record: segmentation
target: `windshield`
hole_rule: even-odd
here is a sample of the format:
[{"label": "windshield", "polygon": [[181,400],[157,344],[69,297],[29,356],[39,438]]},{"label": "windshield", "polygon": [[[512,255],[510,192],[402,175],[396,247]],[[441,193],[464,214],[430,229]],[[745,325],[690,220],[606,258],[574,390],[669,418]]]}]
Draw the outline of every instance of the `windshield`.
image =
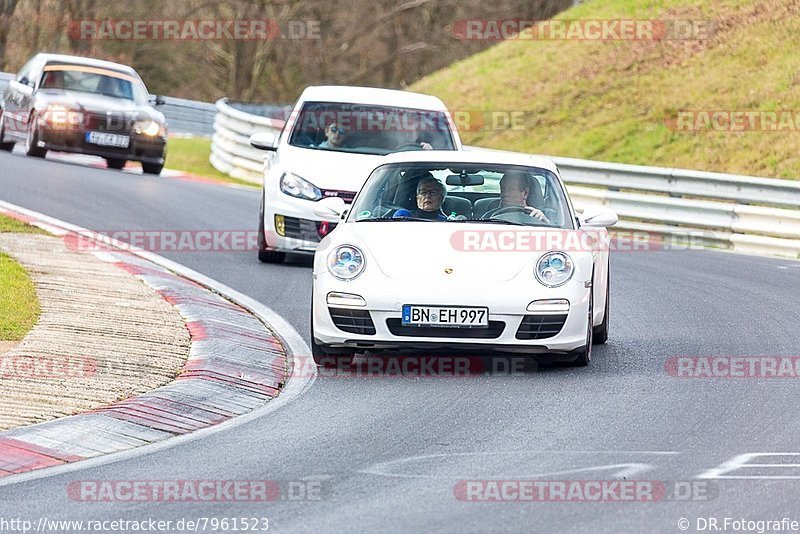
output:
[{"label": "windshield", "polygon": [[95,94],[128,100],[140,104],[147,102],[147,91],[139,80],[125,74],[113,71],[91,67],[69,66],[59,66],[46,66],[41,80],[40,89],[52,89]]},{"label": "windshield", "polygon": [[520,225],[567,229],[574,229],[569,207],[559,179],[551,172],[542,168],[513,165],[434,163],[386,164],[375,170],[356,199],[348,217],[348,221],[383,221],[387,222],[422,221],[454,223],[477,221],[493,224]]},{"label": "windshield", "polygon": [[454,144],[446,114],[441,112],[392,107],[342,103],[306,102],[301,110],[289,141],[290,145],[303,148],[380,155],[398,151],[431,149],[440,150],[455,150]]}]

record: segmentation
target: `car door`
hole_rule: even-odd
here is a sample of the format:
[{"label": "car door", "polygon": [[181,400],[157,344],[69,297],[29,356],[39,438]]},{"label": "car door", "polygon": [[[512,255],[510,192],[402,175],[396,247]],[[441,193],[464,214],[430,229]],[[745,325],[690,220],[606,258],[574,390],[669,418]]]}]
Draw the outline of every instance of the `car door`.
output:
[{"label": "car door", "polygon": [[20,139],[24,137],[27,125],[28,115],[34,92],[36,64],[32,59],[21,69],[14,80],[10,81],[4,95],[3,105],[4,121],[4,127],[6,135]]}]

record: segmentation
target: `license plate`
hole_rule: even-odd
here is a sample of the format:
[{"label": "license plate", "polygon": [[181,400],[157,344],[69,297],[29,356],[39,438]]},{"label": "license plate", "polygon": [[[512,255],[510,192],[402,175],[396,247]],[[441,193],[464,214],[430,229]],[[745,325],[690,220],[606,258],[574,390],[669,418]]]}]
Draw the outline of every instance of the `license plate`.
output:
[{"label": "license plate", "polygon": [[128,136],[91,131],[86,133],[86,142],[98,145],[125,148],[129,147],[130,139]]},{"label": "license plate", "polygon": [[409,326],[430,326],[453,327],[488,327],[488,307],[466,307],[432,306],[403,305],[402,310],[402,325]]}]

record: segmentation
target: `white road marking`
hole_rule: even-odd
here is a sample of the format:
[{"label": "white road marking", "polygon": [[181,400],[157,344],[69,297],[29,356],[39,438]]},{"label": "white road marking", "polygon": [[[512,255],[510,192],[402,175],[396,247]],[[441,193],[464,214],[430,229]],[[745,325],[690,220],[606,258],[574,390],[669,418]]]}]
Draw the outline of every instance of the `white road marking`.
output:
[{"label": "white road marking", "polygon": [[[422,474],[390,472],[396,467],[402,467],[410,463],[434,459],[440,459],[444,460],[452,457],[514,455],[518,456],[539,454],[548,455],[678,455],[679,451],[529,451],[518,451],[448,453],[416,456],[379,463],[358,472],[366,474],[402,478],[444,479],[495,478],[507,478],[509,475],[478,475],[471,473],[462,473],[443,476]],[[611,476],[618,478],[629,478],[638,474],[653,470],[655,466],[649,463],[629,462],[596,464],[562,470],[520,474],[516,473],[511,476],[519,478],[540,478],[585,472],[612,471]]]},{"label": "white road marking", "polygon": [[790,452],[773,452],[769,453],[748,453],[737,455],[716,467],[705,471],[699,474],[696,478],[705,479],[721,479],[784,480],[800,479],[800,474],[796,475],[727,475],[727,474],[741,469],[752,468],[800,468],[800,463],[782,463],[778,464],[768,463],[751,463],[750,460],[765,457],[782,457],[793,456],[800,461],[800,453]]}]

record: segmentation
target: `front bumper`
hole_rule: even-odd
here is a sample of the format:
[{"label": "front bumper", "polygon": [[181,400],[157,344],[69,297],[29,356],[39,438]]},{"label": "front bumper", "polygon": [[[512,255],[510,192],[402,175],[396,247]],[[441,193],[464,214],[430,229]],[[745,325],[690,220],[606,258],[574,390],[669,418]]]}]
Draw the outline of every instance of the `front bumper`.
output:
[{"label": "front bumper", "polygon": [[[482,283],[479,292],[475,290],[475,283],[443,282],[436,285],[435,291],[421,291],[419,281],[389,280],[373,287],[366,281],[341,282],[326,273],[315,274],[313,304],[313,336],[317,343],[330,347],[342,347],[362,349],[436,349],[456,347],[460,350],[495,350],[550,356],[555,360],[583,347],[586,340],[590,288],[575,279],[560,288],[552,289],[518,281]],[[411,303],[420,305],[487,306],[489,311],[489,329],[453,329],[406,327],[400,326],[402,305]],[[568,313],[526,311],[532,300],[567,299],[570,304]],[[330,291],[360,295],[366,302],[366,307],[327,304],[327,296]],[[524,335],[538,329],[548,335],[541,337]],[[341,329],[343,324],[352,324],[362,328]],[[355,315],[351,323],[341,317]],[[343,309],[357,311],[346,314]]]},{"label": "front bumper", "polygon": [[153,138],[130,134],[130,145],[126,148],[101,146],[86,142],[86,131],[80,130],[67,130],[50,128],[46,125],[40,125],[38,132],[39,147],[49,150],[90,155],[112,159],[122,159],[157,164],[163,164],[165,160],[166,139],[157,137]]},{"label": "front bumper", "polygon": [[313,254],[317,248],[320,241],[336,227],[338,221],[322,220],[313,212],[315,205],[314,201],[299,199],[280,193],[279,196],[270,196],[265,199],[264,222],[265,240],[269,249],[273,250],[305,254]]}]

